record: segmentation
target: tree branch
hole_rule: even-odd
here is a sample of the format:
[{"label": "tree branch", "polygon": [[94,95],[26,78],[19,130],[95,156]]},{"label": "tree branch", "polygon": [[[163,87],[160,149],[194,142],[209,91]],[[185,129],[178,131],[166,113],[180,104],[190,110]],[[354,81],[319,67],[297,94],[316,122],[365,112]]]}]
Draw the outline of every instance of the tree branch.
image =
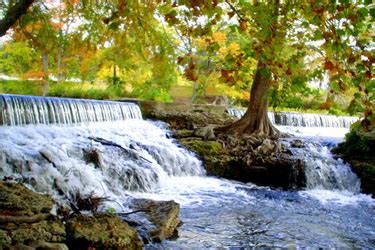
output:
[{"label": "tree branch", "polygon": [[248,18],[244,18],[234,6],[227,0],[224,1],[229,5],[229,6],[232,11],[235,12],[238,17],[240,21],[249,21],[249,19]]},{"label": "tree branch", "polygon": [[6,32],[22,15],[26,13],[28,8],[31,6],[34,1],[35,0],[19,0],[16,4],[8,9],[4,18],[0,20],[0,37],[6,34]]}]

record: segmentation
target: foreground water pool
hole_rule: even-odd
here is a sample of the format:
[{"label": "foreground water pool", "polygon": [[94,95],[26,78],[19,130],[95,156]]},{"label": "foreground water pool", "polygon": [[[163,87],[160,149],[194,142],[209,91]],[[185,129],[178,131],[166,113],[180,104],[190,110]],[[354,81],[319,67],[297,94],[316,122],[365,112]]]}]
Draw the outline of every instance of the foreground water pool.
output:
[{"label": "foreground water pool", "polygon": [[[181,204],[181,218],[184,223],[179,230],[179,238],[171,241],[165,241],[159,244],[149,245],[148,248],[183,249],[219,248],[240,249],[252,247],[308,248],[375,248],[375,200],[368,195],[345,190],[331,190],[316,188],[311,188],[306,190],[289,192],[256,186],[250,183],[246,184],[210,177],[191,177],[173,177],[160,189],[153,193],[135,193],[134,196],[165,200],[175,200]],[[330,147],[340,141],[347,129],[320,129],[284,127],[279,128],[285,132],[292,132],[300,138],[325,144],[323,147]],[[327,154],[321,157],[332,157]]]}]

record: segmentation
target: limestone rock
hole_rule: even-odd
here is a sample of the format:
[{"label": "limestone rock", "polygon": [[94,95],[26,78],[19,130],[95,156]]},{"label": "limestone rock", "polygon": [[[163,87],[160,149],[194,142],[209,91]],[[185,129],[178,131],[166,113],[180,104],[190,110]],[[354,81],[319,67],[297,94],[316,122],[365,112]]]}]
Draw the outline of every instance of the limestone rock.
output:
[{"label": "limestone rock", "polygon": [[202,138],[206,140],[215,140],[216,137],[214,131],[215,126],[211,125],[207,125],[209,126],[202,127],[195,129],[193,135]]},{"label": "limestone rock", "polygon": [[34,248],[36,249],[53,250],[68,250],[68,248],[65,244],[61,243],[53,243],[41,241],[37,241],[33,242],[32,241],[29,245],[28,243],[29,246]]},{"label": "limestone rock", "polygon": [[28,249],[26,248],[36,249],[29,245],[30,242],[49,242],[53,243],[65,241],[65,227],[61,221],[55,219],[50,213],[54,204],[52,198],[46,195],[39,194],[32,191],[20,184],[14,183],[0,182],[0,249],[6,247],[11,247],[14,249]]},{"label": "limestone rock", "polygon": [[12,240],[11,239],[8,234],[7,231],[3,230],[0,229],[0,248],[2,248],[2,247],[11,245]]},{"label": "limestone rock", "polygon": [[135,230],[128,225],[128,224],[117,217],[106,215],[98,215],[93,217],[78,215],[68,220],[66,227],[68,235],[67,234],[69,247],[75,249],[141,249],[143,245],[142,241],[139,238]]},{"label": "limestone rock", "polygon": [[15,228],[11,230],[10,229],[10,233],[13,243],[23,243],[33,241],[57,242],[64,242],[66,234],[65,232],[65,228],[61,221],[55,221],[40,221],[42,222],[27,224],[29,223],[23,223],[19,225]]},{"label": "limestone rock", "polygon": [[153,241],[159,241],[171,238],[177,235],[177,229],[180,224],[179,215],[180,208],[179,204],[173,201],[157,201],[145,199],[138,199],[133,201],[132,208],[135,210],[142,210],[147,211],[146,216],[151,223],[152,227],[150,230],[150,236]]},{"label": "limestone rock", "polygon": [[54,203],[51,197],[33,192],[22,185],[15,183],[0,182],[0,215],[15,216],[23,215],[30,216],[37,214],[44,213],[49,213],[52,209]]},{"label": "limestone rock", "polygon": [[305,146],[302,140],[300,140],[296,139],[296,140],[291,141],[290,145],[293,147],[298,148],[303,148]]}]

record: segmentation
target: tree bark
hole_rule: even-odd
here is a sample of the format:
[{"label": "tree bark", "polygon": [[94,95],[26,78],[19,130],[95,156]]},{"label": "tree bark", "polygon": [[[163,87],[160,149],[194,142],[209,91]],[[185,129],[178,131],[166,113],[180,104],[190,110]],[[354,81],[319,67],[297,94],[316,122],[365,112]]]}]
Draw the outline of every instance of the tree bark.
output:
[{"label": "tree bark", "polygon": [[19,0],[11,7],[10,7],[6,13],[4,18],[0,20],[0,37],[6,34],[7,30],[24,14],[26,13],[28,8],[31,6],[34,1],[35,0]]},{"label": "tree bark", "polygon": [[250,101],[246,112],[241,119],[226,127],[219,129],[219,131],[223,132],[237,135],[248,134],[255,134],[260,136],[273,137],[278,137],[280,134],[279,130],[272,124],[268,117],[267,106],[268,106],[267,95],[268,90],[272,87],[271,74],[268,70],[266,65],[261,61],[259,61],[257,67],[250,93]]}]

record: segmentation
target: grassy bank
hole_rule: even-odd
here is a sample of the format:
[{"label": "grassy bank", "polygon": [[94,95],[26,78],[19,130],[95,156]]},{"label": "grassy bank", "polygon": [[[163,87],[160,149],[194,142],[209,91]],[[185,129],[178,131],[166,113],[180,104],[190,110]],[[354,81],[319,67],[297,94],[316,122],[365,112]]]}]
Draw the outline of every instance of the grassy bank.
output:
[{"label": "grassy bank", "polygon": [[[84,83],[62,82],[64,83],[49,82],[48,96],[63,97],[79,98],[90,99],[113,99],[121,97],[118,90],[110,87],[103,83],[102,84],[94,83]],[[15,94],[30,95],[39,96],[43,94],[43,86],[40,81],[22,80],[0,80],[0,93]]]},{"label": "grassy bank", "polygon": [[[117,99],[125,97],[137,97],[135,96],[125,96],[125,92],[121,88],[121,86],[116,87],[106,84],[108,83],[91,83],[87,82],[81,83],[66,82],[58,83],[50,81],[49,85],[48,96],[77,98],[105,100],[106,99]],[[40,81],[22,80],[0,80],[0,93],[17,94],[40,96],[43,92],[43,86]],[[174,86],[170,89],[169,94],[174,102],[183,103],[190,103],[193,91],[190,85],[186,86]],[[350,115],[343,110],[310,109],[302,108],[295,108],[279,107],[275,108],[269,107],[269,111],[281,111],[307,113],[329,114],[338,115]],[[217,95],[220,95],[217,93],[210,93],[212,98],[202,98],[199,100],[202,104],[205,103],[211,104]]]}]

